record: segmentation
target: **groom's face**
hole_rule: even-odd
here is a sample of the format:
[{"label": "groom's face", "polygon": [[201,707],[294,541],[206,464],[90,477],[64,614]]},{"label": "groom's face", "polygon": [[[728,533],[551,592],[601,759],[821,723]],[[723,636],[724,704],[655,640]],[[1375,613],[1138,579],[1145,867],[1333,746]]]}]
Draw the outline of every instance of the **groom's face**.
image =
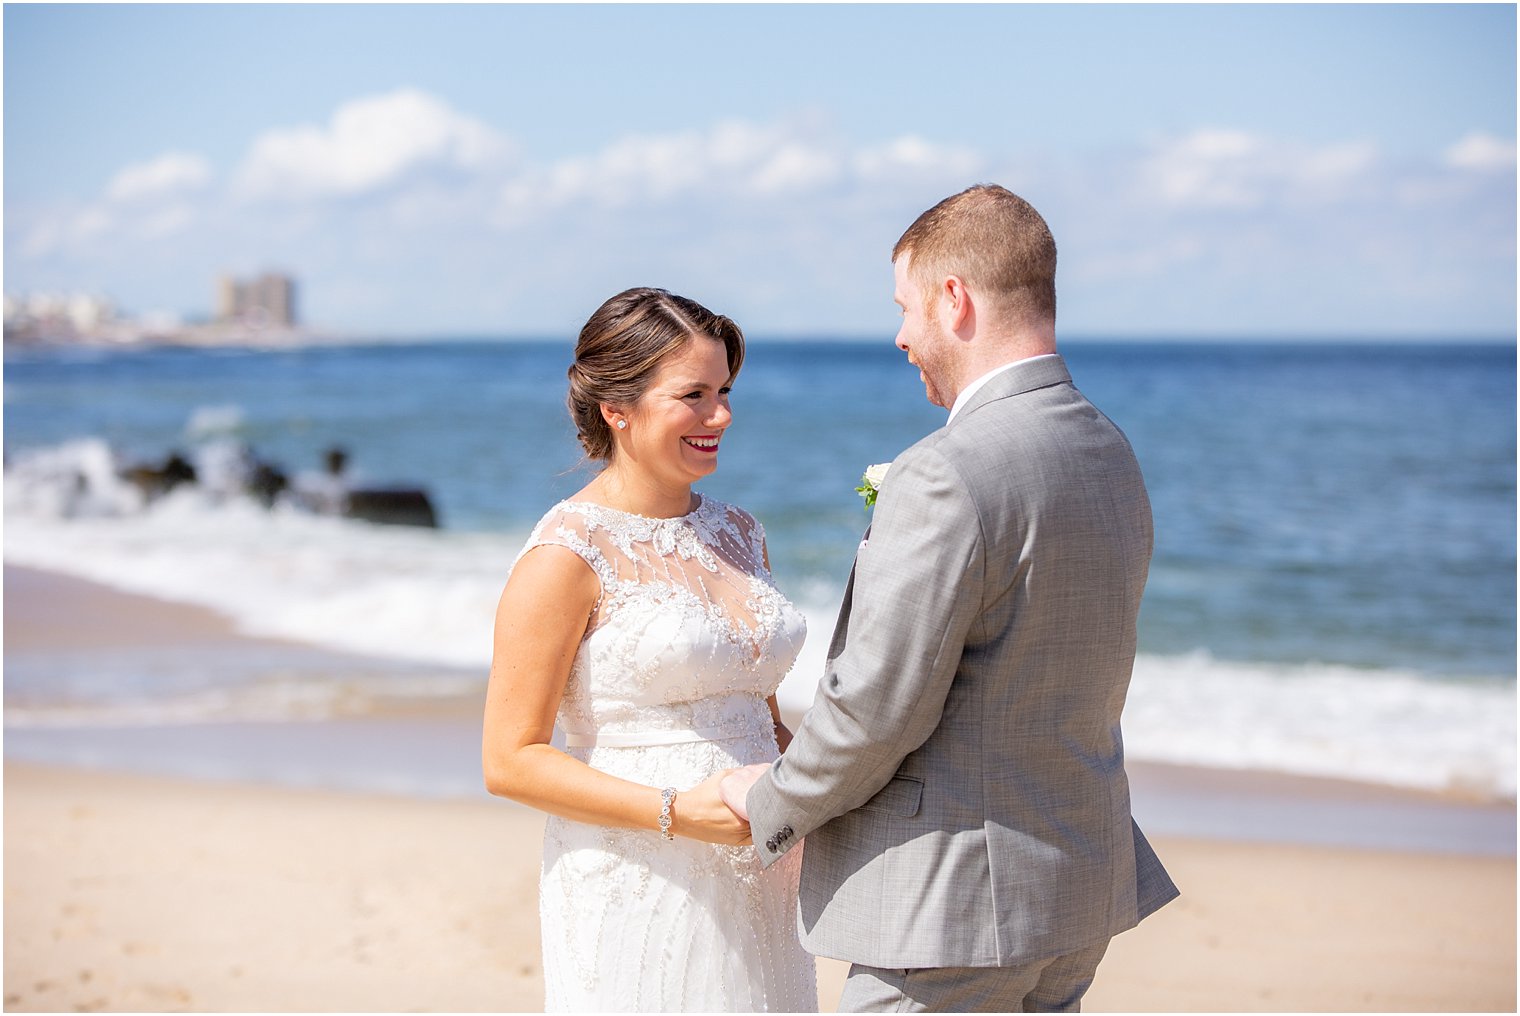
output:
[{"label": "groom's face", "polygon": [[929,402],[948,409],[955,400],[948,368],[953,344],[939,321],[936,308],[918,281],[910,277],[911,253],[904,253],[894,264],[894,300],[901,309],[901,325],[896,340],[897,347],[907,353],[909,362],[918,368]]}]

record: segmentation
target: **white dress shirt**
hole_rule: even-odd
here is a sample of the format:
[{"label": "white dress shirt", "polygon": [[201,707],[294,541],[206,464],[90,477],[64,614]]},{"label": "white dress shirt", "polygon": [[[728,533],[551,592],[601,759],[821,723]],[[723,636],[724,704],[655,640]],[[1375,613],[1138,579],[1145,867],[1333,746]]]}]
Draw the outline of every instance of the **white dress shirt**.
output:
[{"label": "white dress shirt", "polygon": [[969,400],[972,395],[993,378],[1019,364],[1058,355],[1055,352],[1028,357],[1001,365],[977,378],[963,389],[951,407],[948,422],[952,421],[960,410]]}]

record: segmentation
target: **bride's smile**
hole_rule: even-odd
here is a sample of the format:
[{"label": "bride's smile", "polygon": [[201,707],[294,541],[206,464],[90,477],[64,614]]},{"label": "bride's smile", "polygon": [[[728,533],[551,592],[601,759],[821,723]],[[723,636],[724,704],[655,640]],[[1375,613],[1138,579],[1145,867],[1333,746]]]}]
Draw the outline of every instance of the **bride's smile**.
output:
[{"label": "bride's smile", "polygon": [[610,468],[624,473],[626,479],[640,478],[662,487],[686,487],[716,470],[721,437],[733,421],[729,401],[731,377],[725,344],[706,336],[696,336],[662,365],[648,391],[626,415],[627,427],[618,429],[615,438],[625,455]]}]

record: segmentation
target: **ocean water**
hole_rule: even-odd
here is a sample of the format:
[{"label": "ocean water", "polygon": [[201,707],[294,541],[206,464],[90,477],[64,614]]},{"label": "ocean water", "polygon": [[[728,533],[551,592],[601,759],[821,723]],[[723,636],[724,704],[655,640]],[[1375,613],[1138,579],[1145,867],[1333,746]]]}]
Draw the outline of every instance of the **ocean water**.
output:
[{"label": "ocean water", "polygon": [[[588,480],[563,406],[567,342],[444,342],[287,349],[6,349],[4,379],[4,559],[224,610],[244,629],[389,660],[363,682],[319,669],[123,661],[105,674],[6,660],[5,720],[8,730],[259,721],[377,713],[480,690],[488,662],[494,601],[529,528],[547,508]],[[1514,799],[1516,759],[1516,353],[1513,345],[1279,343],[1256,345],[1083,341],[1063,349],[1078,386],[1128,434],[1147,476],[1158,539],[1141,620],[1140,651],[1125,720],[1129,755],[1161,761],[1325,775]],[[777,583],[807,611],[812,636],[782,695],[796,709],[809,703],[855,547],[869,517],[854,489],[865,466],[888,460],[945,420],[890,342],[772,341],[752,340],[716,474],[698,489],[749,508],[765,524]],[[318,487],[322,454],[333,445],[348,450],[354,482],[425,486],[442,516],[437,532],[326,518],[283,503],[268,509],[232,492],[251,453]],[[173,449],[195,462],[202,482],[148,504],[116,474],[127,464],[159,462]]]}]

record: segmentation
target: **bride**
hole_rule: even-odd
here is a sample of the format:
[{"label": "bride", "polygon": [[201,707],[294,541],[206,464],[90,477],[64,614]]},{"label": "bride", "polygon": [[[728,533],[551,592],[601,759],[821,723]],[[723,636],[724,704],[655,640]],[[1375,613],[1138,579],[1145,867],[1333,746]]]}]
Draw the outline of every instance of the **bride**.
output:
[{"label": "bride", "polygon": [[[813,1011],[817,1005],[814,964],[795,934],[799,851],[762,871],[746,825],[721,802],[717,783],[731,768],[774,760],[789,740],[773,694],[801,648],[805,621],[772,584],[762,526],[747,512],[692,491],[692,484],[715,470],[722,437],[732,420],[728,395],[744,356],[742,332],[731,320],[660,289],[632,289],[607,300],[582,328],[570,373],[569,408],[587,456],[607,465],[590,483],[541,519],[515,563],[499,603],[484,723],[483,766],[488,790],[548,812],[539,887],[546,1010]],[[556,720],[565,735],[563,752],[550,744]]]}]

